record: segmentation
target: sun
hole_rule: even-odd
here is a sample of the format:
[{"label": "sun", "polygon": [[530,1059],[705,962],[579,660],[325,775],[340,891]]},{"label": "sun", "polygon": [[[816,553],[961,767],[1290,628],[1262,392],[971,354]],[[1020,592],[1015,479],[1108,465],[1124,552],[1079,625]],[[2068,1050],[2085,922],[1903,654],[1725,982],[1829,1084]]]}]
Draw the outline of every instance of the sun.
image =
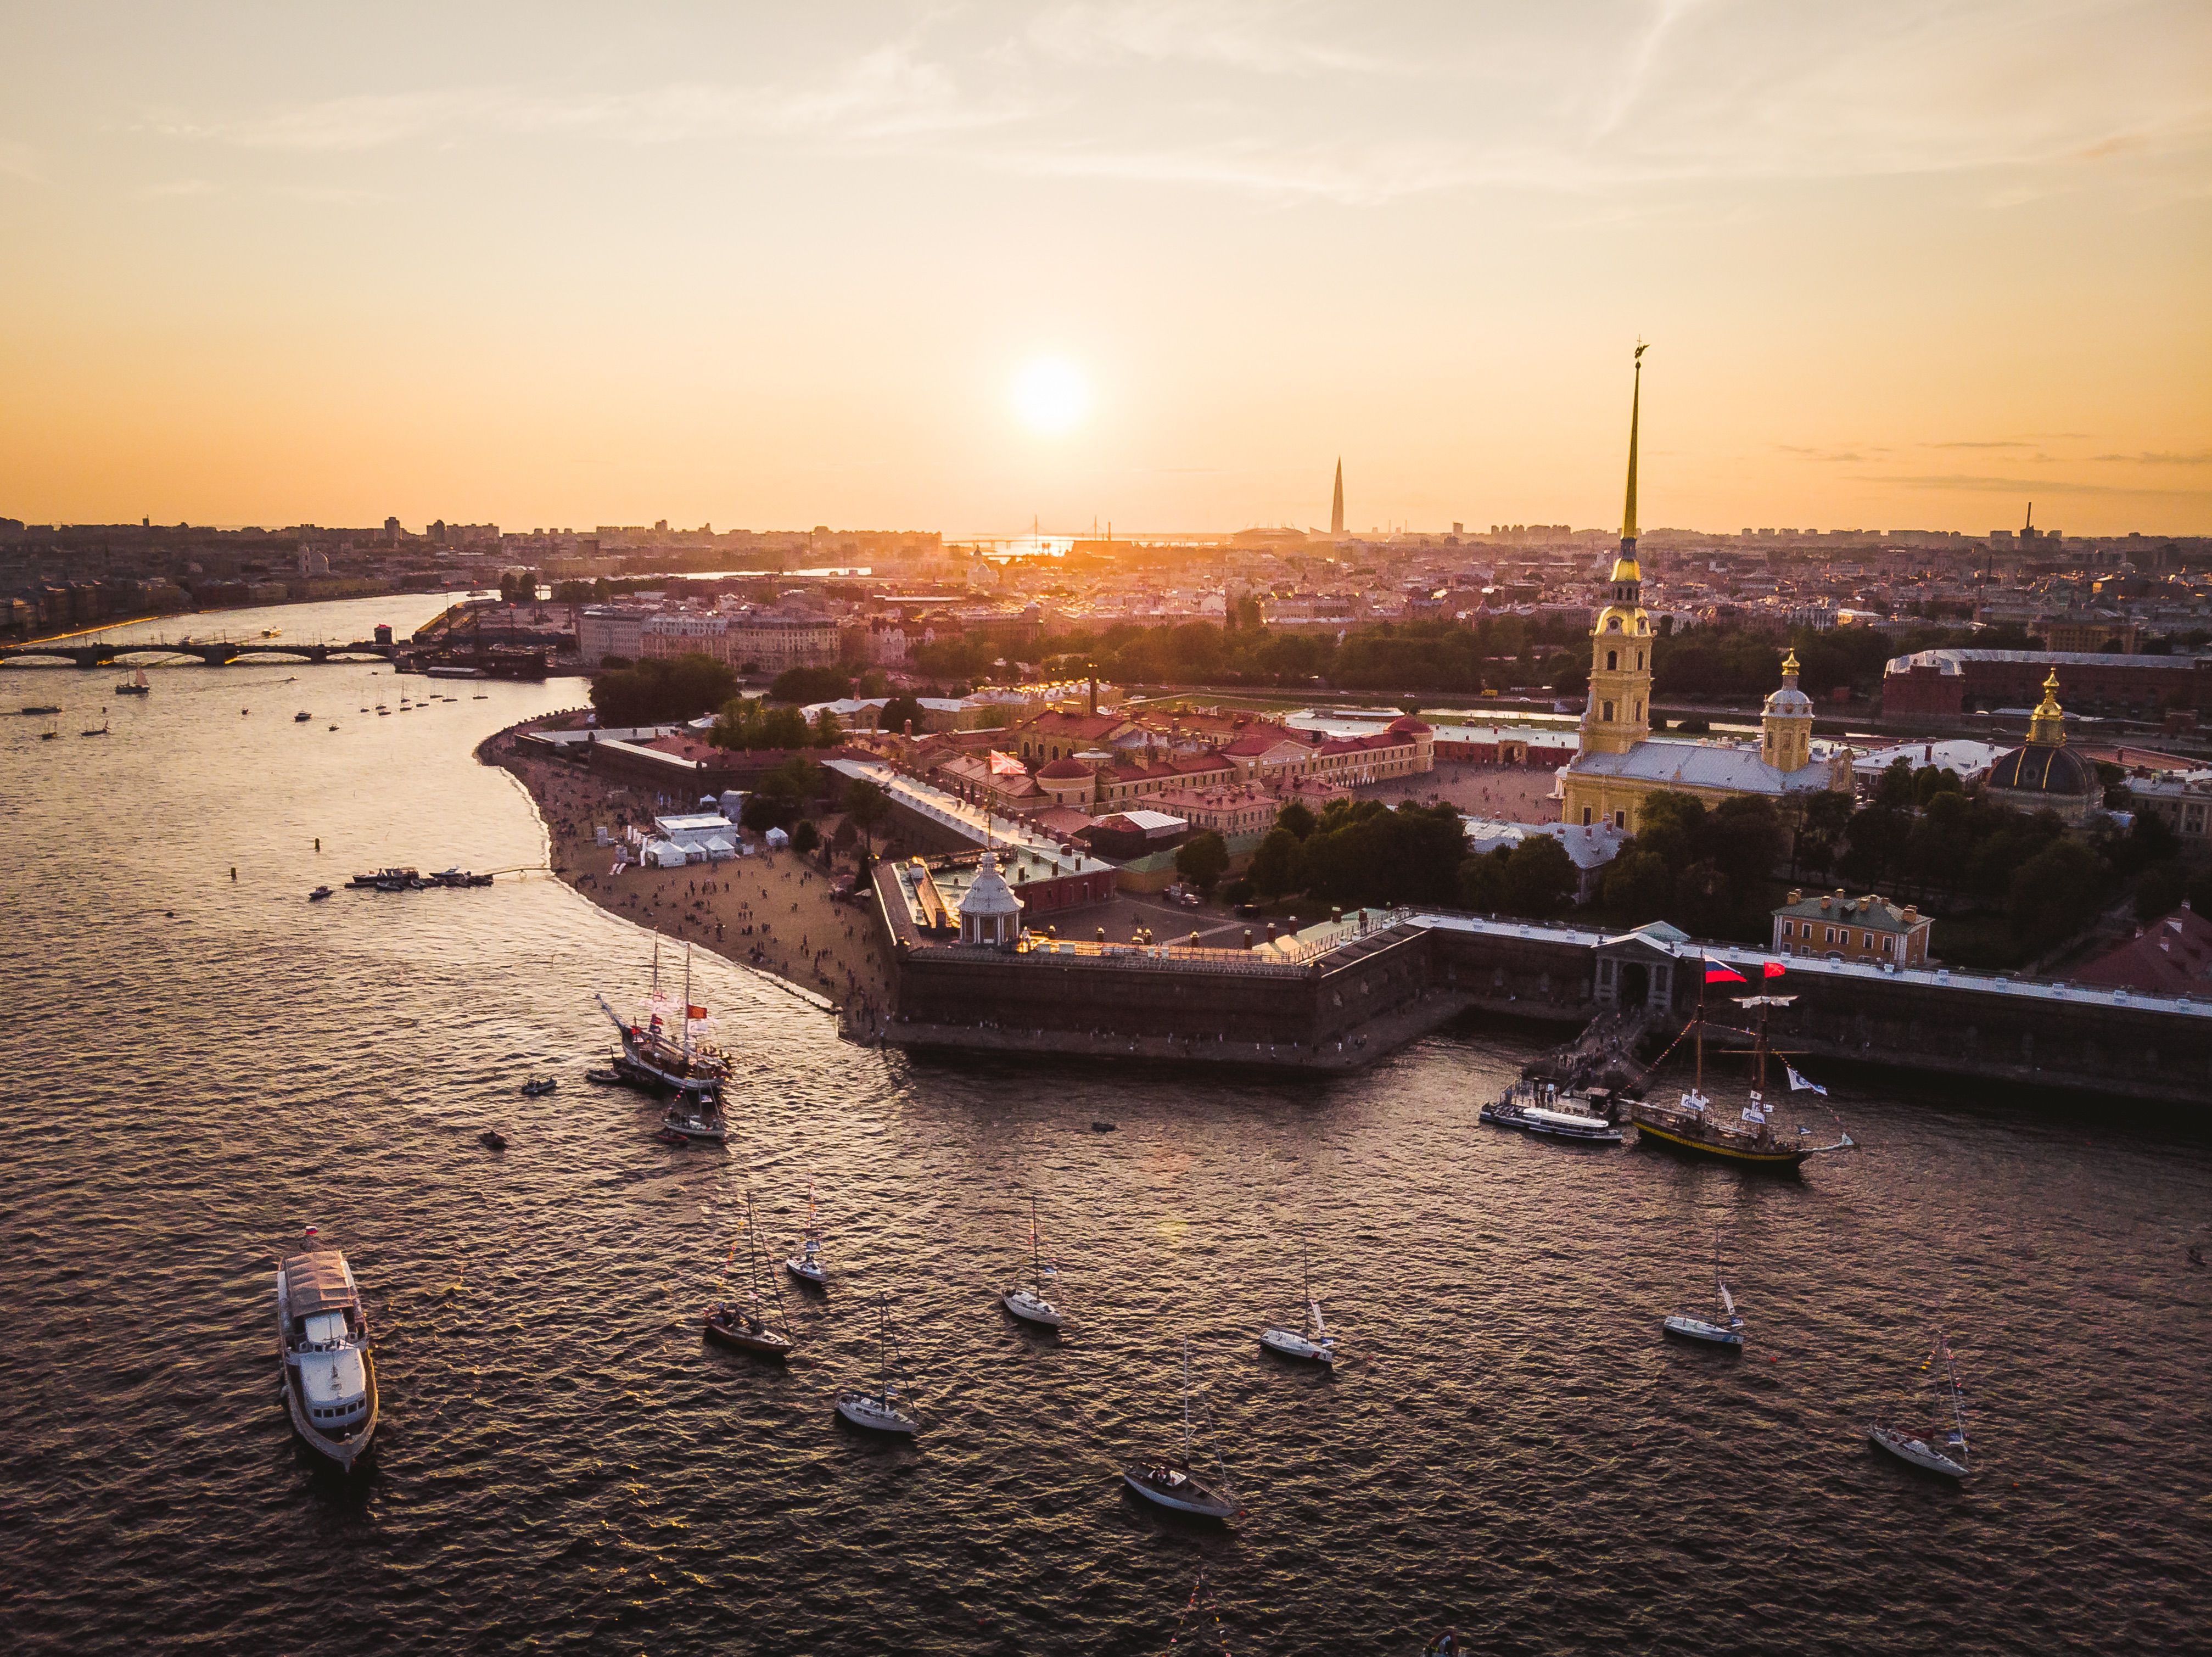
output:
[{"label": "sun", "polygon": [[1018,418],[1029,429],[1042,434],[1060,434],[1079,424],[1091,408],[1090,385],[1079,367],[1062,358],[1045,355],[1029,361],[1016,373],[1012,388],[1012,400]]}]

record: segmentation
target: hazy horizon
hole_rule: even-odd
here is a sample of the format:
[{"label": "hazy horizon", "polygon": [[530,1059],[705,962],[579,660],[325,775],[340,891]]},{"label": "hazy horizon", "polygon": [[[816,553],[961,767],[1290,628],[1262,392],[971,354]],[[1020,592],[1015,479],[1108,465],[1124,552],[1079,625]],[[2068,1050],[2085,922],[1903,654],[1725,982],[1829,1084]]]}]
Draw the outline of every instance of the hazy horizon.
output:
[{"label": "hazy horizon", "polygon": [[1548,8],[1201,3],[662,9],[90,6],[9,12],[14,97],[0,118],[0,513],[38,522],[599,524],[941,528],[953,539],[1114,525],[1116,537],[1327,525],[1333,466],[1343,456],[1350,531],[1536,522],[1617,526],[1634,340],[1646,337],[1641,515],[1647,525],[1988,530],[2035,522],[2074,534],[2212,531],[2212,7],[2166,3],[1872,4],[1841,9],[1602,0]]}]

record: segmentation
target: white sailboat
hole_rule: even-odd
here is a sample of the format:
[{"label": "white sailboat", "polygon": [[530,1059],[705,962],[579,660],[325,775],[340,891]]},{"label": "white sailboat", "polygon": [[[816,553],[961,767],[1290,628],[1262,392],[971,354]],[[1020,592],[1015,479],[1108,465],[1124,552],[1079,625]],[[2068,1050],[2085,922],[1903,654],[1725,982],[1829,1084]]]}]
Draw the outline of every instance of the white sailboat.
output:
[{"label": "white sailboat", "polygon": [[1258,1337],[1262,1348],[1285,1357],[1333,1367],[1337,1338],[1328,1330],[1318,1302],[1311,1290],[1304,1236],[1301,1233],[1302,1324],[1297,1330],[1279,1326],[1268,1327]]},{"label": "white sailboat", "polygon": [[1927,1411],[1928,1424],[1916,1432],[1911,1426],[1891,1425],[1879,1419],[1869,1428],[1869,1437],[1875,1445],[1913,1466],[1948,1478],[1963,1479],[1972,1473],[1964,1411],[1963,1390],[1946,1336],[1939,1327],[1933,1350],[1900,1403],[1900,1414],[1917,1416]]},{"label": "white sailboat", "polygon": [[1744,1344],[1745,1321],[1738,1313],[1731,1294],[1721,1274],[1720,1229],[1715,1228],[1715,1302],[1710,1316],[1682,1310],[1666,1317],[1662,1326],[1664,1332],[1691,1339],[1740,1349]]},{"label": "white sailboat", "polygon": [[918,1416],[897,1407],[902,1396],[899,1383],[894,1379],[890,1362],[891,1342],[889,1330],[887,1302],[879,1294],[880,1375],[878,1390],[872,1393],[854,1388],[840,1391],[836,1405],[838,1414],[853,1424],[879,1433],[909,1435],[917,1432],[921,1423]]},{"label": "white sailboat", "polygon": [[788,1272],[813,1285],[820,1288],[826,1284],[827,1272],[822,1252],[822,1239],[814,1183],[810,1180],[808,1214],[799,1253],[787,1259],[785,1264]]},{"label": "white sailboat", "polygon": [[1183,1441],[1180,1457],[1163,1457],[1129,1465],[1124,1471],[1124,1483],[1139,1496],[1161,1507],[1194,1516],[1224,1520],[1243,1511],[1216,1448],[1217,1478],[1210,1484],[1199,1478],[1191,1461],[1192,1429],[1190,1404],[1189,1344],[1187,1337],[1183,1342]]},{"label": "white sailboat", "polygon": [[744,1226],[749,1256],[750,1292],[744,1302],[718,1299],[703,1314],[705,1336],[729,1347],[780,1360],[788,1355],[794,1344],[776,1281],[771,1275],[769,1281],[777,1302],[777,1328],[768,1322],[760,1290],[762,1278],[760,1252],[750,1191],[746,1193]]},{"label": "white sailboat", "polygon": [[1042,1294],[1042,1284],[1048,1271],[1042,1265],[1038,1240],[1036,1199],[1033,1196],[1030,1235],[1032,1258],[1032,1284],[1018,1285],[1003,1295],[1000,1301],[1009,1313],[1024,1321],[1056,1330],[1063,1326],[1064,1316]]}]

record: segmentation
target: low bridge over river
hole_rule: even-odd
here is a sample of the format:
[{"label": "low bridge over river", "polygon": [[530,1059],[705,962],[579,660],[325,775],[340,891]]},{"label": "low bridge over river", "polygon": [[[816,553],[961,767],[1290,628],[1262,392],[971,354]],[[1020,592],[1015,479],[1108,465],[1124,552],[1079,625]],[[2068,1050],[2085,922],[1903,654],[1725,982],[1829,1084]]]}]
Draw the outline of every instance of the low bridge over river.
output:
[{"label": "low bridge over river", "polygon": [[0,646],[0,664],[37,663],[66,660],[84,670],[109,667],[126,659],[133,665],[154,666],[184,664],[151,659],[188,657],[206,666],[224,666],[236,662],[261,660],[300,661],[319,665],[338,659],[371,658],[390,660],[396,647],[371,641],[336,644],[271,641],[189,640],[178,642],[109,640],[74,643],[40,643]]}]

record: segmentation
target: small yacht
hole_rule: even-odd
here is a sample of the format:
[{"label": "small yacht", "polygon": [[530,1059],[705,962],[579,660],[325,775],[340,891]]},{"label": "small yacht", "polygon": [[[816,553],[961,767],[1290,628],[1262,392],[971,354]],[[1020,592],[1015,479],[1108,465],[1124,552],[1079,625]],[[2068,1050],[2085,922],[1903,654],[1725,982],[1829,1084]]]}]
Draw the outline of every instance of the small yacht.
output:
[{"label": "small yacht", "polygon": [[1159,1457],[1128,1465],[1123,1472],[1124,1483],[1139,1496],[1159,1507],[1198,1517],[1224,1520],[1241,1513],[1241,1508],[1217,1453],[1217,1479],[1211,1484],[1199,1478],[1191,1463],[1191,1429],[1188,1340],[1183,1341],[1183,1449],[1180,1457]]},{"label": "small yacht", "polygon": [[661,1131],[664,1137],[679,1139],[686,1143],[725,1144],[728,1138],[726,1126],[722,1118],[707,1105],[680,1102],[671,1105],[662,1119]]},{"label": "small yacht", "polygon": [[1711,1309],[1679,1311],[1663,1319],[1662,1332],[1698,1341],[1739,1349],[1744,1344],[1746,1322],[1738,1313],[1731,1294],[1722,1276],[1719,1228],[1715,1229],[1715,1298]]},{"label": "small yacht", "polygon": [[1008,1312],[1023,1321],[1057,1330],[1064,1324],[1064,1316],[1042,1295],[1042,1284],[1048,1275],[1057,1276],[1056,1268],[1042,1267],[1038,1242],[1036,1200],[1033,1196],[1030,1237],[1032,1257],[1032,1278],[1030,1285],[1018,1284],[1001,1296],[1001,1302]]},{"label": "small yacht", "polygon": [[810,1181],[808,1215],[799,1253],[787,1259],[785,1265],[788,1272],[818,1288],[826,1284],[826,1266],[822,1254],[822,1237],[814,1186]]},{"label": "small yacht", "polygon": [[856,1426],[884,1434],[911,1435],[917,1432],[921,1423],[918,1417],[896,1406],[902,1394],[892,1374],[887,1304],[879,1295],[880,1375],[878,1389],[872,1393],[851,1388],[839,1392],[835,1406],[839,1415]]},{"label": "small yacht", "polygon": [[556,1090],[558,1084],[557,1080],[553,1078],[542,1078],[528,1081],[521,1085],[520,1091],[523,1096],[532,1097],[543,1096]]},{"label": "small yacht", "polygon": [[1307,1270],[1306,1251],[1301,1236],[1302,1319],[1300,1327],[1272,1326],[1265,1329],[1258,1338],[1262,1348],[1284,1357],[1333,1367],[1337,1338],[1327,1329],[1318,1302],[1312,1294]]},{"label": "small yacht", "polygon": [[276,1273],[276,1299],[284,1393],[294,1428],[310,1448],[343,1470],[349,1471],[369,1451],[378,1420],[378,1394],[366,1314],[353,1274],[342,1252],[320,1241],[314,1229],[309,1228],[299,1249],[282,1260]]},{"label": "small yacht", "polygon": [[295,723],[306,723],[310,721],[313,716],[310,712],[303,710],[295,713]]},{"label": "small yacht", "polygon": [[[1946,1336],[1939,1328],[1933,1350],[1890,1415],[1912,1424],[1896,1425],[1880,1418],[1869,1428],[1869,1440],[1879,1448],[1918,1469],[1950,1479],[1963,1480],[1971,1476],[1963,1389]],[[1920,1419],[1928,1423],[1915,1429]]]},{"label": "small yacht", "polygon": [[794,1344],[773,1275],[768,1280],[776,1295],[781,1329],[771,1326],[764,1316],[761,1291],[762,1272],[757,1229],[753,1221],[751,1199],[747,1193],[745,1221],[750,1278],[750,1294],[745,1302],[718,1301],[703,1314],[703,1334],[720,1344],[762,1357],[781,1359],[787,1357]]},{"label": "small yacht", "polygon": [[333,894],[333,889],[326,884],[313,889],[308,895],[308,901],[319,901],[330,898]]}]

